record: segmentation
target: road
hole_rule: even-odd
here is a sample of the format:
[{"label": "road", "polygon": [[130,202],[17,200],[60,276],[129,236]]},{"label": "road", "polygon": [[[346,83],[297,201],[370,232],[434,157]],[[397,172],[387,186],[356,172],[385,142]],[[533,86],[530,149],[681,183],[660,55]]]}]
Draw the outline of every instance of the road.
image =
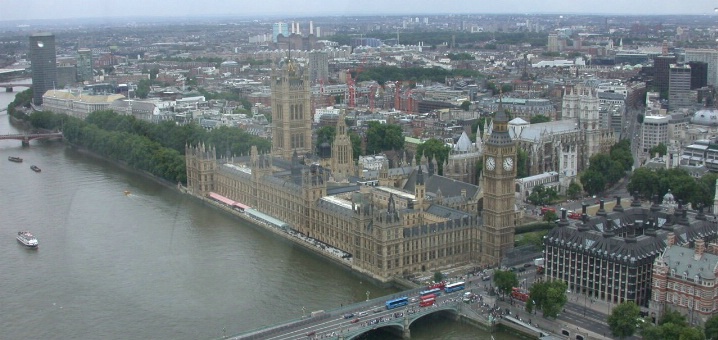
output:
[{"label": "road", "polygon": [[[425,312],[433,307],[419,307],[418,292],[406,296],[412,300],[408,305],[388,310],[384,304],[385,300],[401,296],[400,294],[381,300],[373,305],[344,309],[339,312],[330,313],[330,317],[301,326],[291,327],[280,334],[264,337],[264,339],[278,340],[297,339],[335,338],[344,333],[375,324],[375,328],[381,327],[383,323],[394,322],[396,318],[404,318],[404,312],[408,315]],[[446,303],[455,303],[461,300],[464,293],[472,289],[468,283],[466,289],[448,293],[443,292],[436,299],[437,307]]]}]

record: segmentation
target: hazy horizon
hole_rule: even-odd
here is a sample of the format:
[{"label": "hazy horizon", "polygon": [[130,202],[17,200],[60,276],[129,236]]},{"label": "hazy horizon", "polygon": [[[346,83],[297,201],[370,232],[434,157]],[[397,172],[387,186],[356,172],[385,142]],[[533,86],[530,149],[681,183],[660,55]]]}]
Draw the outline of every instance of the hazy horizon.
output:
[{"label": "hazy horizon", "polygon": [[711,0],[696,0],[689,2],[690,6],[671,0],[636,0],[629,2],[618,0],[605,0],[600,2],[581,0],[550,0],[538,1],[516,0],[505,0],[501,3],[495,2],[483,2],[469,3],[452,0],[442,2],[426,0],[415,0],[409,3],[399,3],[376,0],[364,0],[360,2],[351,2],[347,0],[324,1],[314,0],[306,0],[299,6],[296,1],[278,0],[244,3],[234,1],[206,0],[198,3],[190,0],[156,1],[125,0],[121,2],[105,3],[86,0],[65,0],[61,2],[49,2],[45,0],[8,0],[3,6],[0,12],[0,22],[15,22],[45,20],[75,20],[143,18],[212,17],[234,17],[243,18],[276,17],[296,18],[300,17],[345,15],[352,16],[387,15],[393,16],[402,15],[503,14],[635,15],[716,15],[714,10],[718,3]]}]

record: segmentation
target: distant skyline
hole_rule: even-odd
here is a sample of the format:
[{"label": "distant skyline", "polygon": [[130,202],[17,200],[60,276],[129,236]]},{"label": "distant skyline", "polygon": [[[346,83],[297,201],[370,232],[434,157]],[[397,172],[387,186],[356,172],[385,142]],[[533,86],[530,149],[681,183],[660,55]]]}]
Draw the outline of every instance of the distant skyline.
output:
[{"label": "distant skyline", "polygon": [[46,0],[4,0],[0,12],[0,21],[24,21],[54,19],[63,19],[147,17],[187,17],[210,16],[264,17],[271,16],[291,18],[296,17],[339,15],[416,15],[498,13],[531,14],[605,14],[628,15],[676,15],[680,14],[715,15],[714,8],[718,7],[718,0],[694,0],[688,1],[666,0],[604,0],[600,1],[576,0],[510,0],[496,1],[418,0],[402,1],[368,0],[353,1],[345,0],[263,0],[259,1],[209,0],[198,1],[192,0],[126,0],[115,2],[108,2],[81,0],[50,1]]}]

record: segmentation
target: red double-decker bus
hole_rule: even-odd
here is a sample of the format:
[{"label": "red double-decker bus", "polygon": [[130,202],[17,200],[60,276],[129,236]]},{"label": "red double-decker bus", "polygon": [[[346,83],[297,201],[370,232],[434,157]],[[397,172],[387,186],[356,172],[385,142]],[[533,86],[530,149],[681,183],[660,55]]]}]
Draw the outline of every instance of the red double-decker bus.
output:
[{"label": "red double-decker bus", "polygon": [[446,285],[446,282],[444,281],[440,281],[442,282],[434,283],[432,284],[427,287],[427,290],[438,289],[443,290]]},{"label": "red double-decker bus", "polygon": [[422,296],[419,305],[421,307],[425,307],[429,306],[434,305],[436,297],[436,295],[432,294],[428,294],[430,295]]}]

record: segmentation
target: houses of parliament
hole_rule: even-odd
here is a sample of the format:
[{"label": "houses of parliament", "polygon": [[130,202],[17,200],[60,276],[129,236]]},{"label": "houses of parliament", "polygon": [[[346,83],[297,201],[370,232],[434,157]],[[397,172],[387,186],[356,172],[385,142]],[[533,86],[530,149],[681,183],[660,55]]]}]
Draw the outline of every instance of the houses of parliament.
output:
[{"label": "houses of parliament", "polygon": [[308,72],[290,59],[277,66],[272,75],[272,153],[261,154],[253,145],[249,156],[218,159],[214,147],[205,145],[186,146],[187,188],[192,194],[205,197],[214,192],[284,222],[294,231],[350,254],[350,261],[353,269],[385,282],[394,278],[466,265],[477,266],[495,266],[513,245],[516,220],[514,190],[516,148],[509,135],[506,116],[500,111],[494,121],[494,132],[485,144],[483,180],[480,187],[431,173],[431,168],[424,165],[389,169],[386,163],[380,171],[378,185],[372,186],[352,184],[350,178],[356,178],[357,171],[352,155],[352,148],[343,116],[338,120],[335,139],[328,159],[318,159],[312,147],[310,84]]}]

